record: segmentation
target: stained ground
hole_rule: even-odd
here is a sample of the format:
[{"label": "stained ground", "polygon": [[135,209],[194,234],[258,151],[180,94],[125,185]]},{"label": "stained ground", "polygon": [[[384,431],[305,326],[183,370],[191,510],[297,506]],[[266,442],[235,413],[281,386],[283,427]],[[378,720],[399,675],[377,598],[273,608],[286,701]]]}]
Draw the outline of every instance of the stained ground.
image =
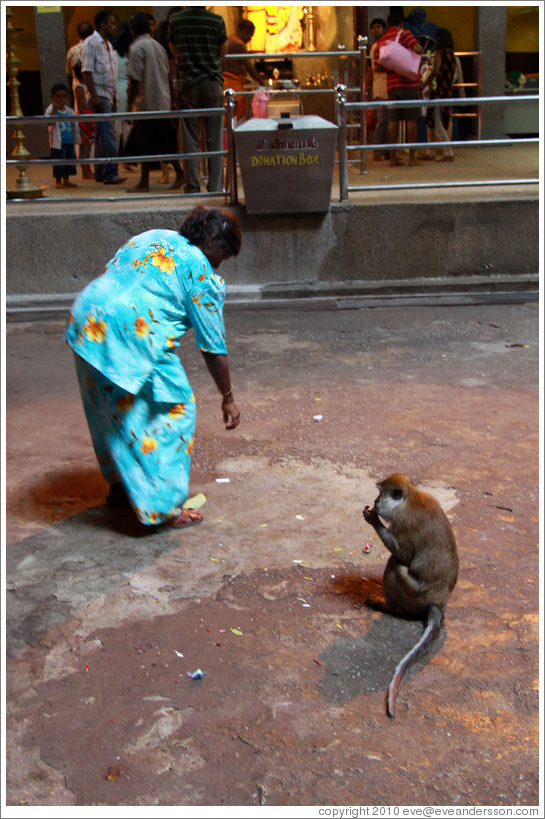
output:
[{"label": "stained ground", "polygon": [[[95,463],[79,399],[73,365],[58,322],[7,326],[6,646],[7,650],[7,804],[14,806],[270,806],[365,805],[538,805],[539,632],[538,627],[538,310],[536,304],[334,311],[229,310],[226,314],[233,380],[243,420],[236,432],[223,431],[218,396],[190,339],[182,346],[182,358],[197,397],[198,415],[191,488],[206,494],[205,522],[186,531],[142,530],[127,512],[114,512],[104,505],[105,486]],[[376,496],[375,481],[400,470],[439,498],[454,526],[462,565],[439,644],[402,685],[396,720],[385,716],[385,691],[397,661],[420,635],[422,627],[365,608],[367,595],[378,593],[387,553],[360,513]]]}]

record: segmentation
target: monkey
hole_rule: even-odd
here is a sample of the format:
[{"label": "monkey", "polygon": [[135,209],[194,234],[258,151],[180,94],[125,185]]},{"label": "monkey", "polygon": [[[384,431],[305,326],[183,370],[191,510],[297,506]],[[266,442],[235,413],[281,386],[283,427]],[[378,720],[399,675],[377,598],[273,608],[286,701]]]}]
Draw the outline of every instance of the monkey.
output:
[{"label": "monkey", "polygon": [[406,475],[394,474],[376,484],[380,491],[373,508],[365,507],[363,517],[375,530],[390,554],[383,576],[385,604],[369,599],[365,603],[373,609],[414,619],[423,619],[426,627],[421,638],[397,665],[388,690],[387,712],[391,719],[395,717],[397,694],[404,675],[408,668],[424,655],[439,635],[443,622],[447,603],[458,578],[459,562],[455,537],[451,525],[437,500],[429,494],[418,489]]}]

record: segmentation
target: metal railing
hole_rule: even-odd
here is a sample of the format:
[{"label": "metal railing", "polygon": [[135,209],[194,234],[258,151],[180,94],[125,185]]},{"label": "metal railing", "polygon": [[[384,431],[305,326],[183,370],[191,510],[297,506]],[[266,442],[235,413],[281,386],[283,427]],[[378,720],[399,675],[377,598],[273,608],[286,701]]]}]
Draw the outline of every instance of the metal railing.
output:
[{"label": "metal railing", "polygon": [[406,189],[441,188],[447,187],[524,184],[539,184],[539,177],[522,179],[466,180],[439,182],[349,186],[348,181],[348,157],[351,152],[361,152],[363,169],[365,166],[365,155],[367,151],[384,151],[392,149],[430,149],[430,143],[433,147],[452,146],[459,148],[474,146],[484,147],[525,143],[539,143],[539,137],[518,138],[514,140],[508,139],[484,139],[443,142],[419,142],[415,143],[403,142],[398,143],[370,144],[365,141],[359,144],[347,145],[347,120],[348,112],[357,110],[364,111],[380,107],[389,109],[398,108],[446,107],[471,105],[471,106],[487,104],[531,102],[539,104],[539,97],[535,95],[492,97],[453,98],[445,99],[405,101],[389,101],[375,100],[371,102],[348,102],[346,88],[339,84],[335,90],[336,120],[339,130],[338,152],[339,162],[339,179],[340,201],[347,201],[349,192]]},{"label": "metal railing", "polygon": [[[237,165],[234,134],[235,126],[236,93],[229,88],[225,92],[225,107],[217,108],[61,116],[6,116],[6,124],[16,127],[26,124],[46,126],[57,121],[95,122],[101,120],[130,120],[167,118],[174,119],[213,116],[225,116],[226,132],[226,148],[222,150],[140,156],[98,157],[70,160],[68,164],[107,164],[113,162],[133,163],[153,162],[222,156],[227,158],[227,171],[228,187],[218,191],[187,193],[180,190],[172,194],[144,192],[142,194],[68,197],[45,197],[35,200],[44,203],[135,200],[140,199],[163,201],[180,197],[195,198],[224,196],[230,204],[238,204]],[[340,201],[346,201],[350,192],[401,189],[436,188],[463,186],[529,184],[537,184],[540,178],[479,180],[372,185],[348,185],[348,172],[349,156],[359,153],[361,170],[364,174],[367,151],[385,151],[391,149],[428,149],[430,142],[387,144],[371,144],[366,141],[366,127],[361,127],[362,142],[348,144],[349,113],[356,113],[363,121],[367,109],[386,108],[476,106],[501,103],[514,104],[525,102],[539,103],[539,95],[517,95],[501,97],[478,97],[431,100],[349,102],[347,98],[350,89],[340,83],[335,89],[323,89],[334,94],[336,123],[338,127],[338,156]],[[479,147],[502,146],[525,143],[539,143],[539,137],[532,138],[469,140],[432,143],[434,147],[453,146],[460,148],[475,146]],[[7,166],[15,166],[24,176],[27,168],[45,165],[67,165],[67,159],[36,159],[20,156],[6,161]],[[18,198],[16,192],[8,197],[11,203],[22,203],[30,200],[22,196]],[[291,89],[275,89],[275,93],[294,93]],[[360,52],[346,52],[346,56],[360,55]],[[307,56],[320,56],[316,51]]]},{"label": "metal railing", "polygon": [[[129,121],[157,119],[176,119],[219,116],[226,118],[227,142],[233,142],[232,132],[234,125],[234,116],[235,102],[226,91],[226,106],[219,108],[193,109],[99,114],[57,115],[41,115],[17,117],[13,116],[6,117],[6,125],[13,124],[15,128],[28,124],[33,125],[40,124],[46,127],[55,122],[74,121],[79,124],[92,123],[99,121]],[[205,151],[154,155],[91,157],[80,159],[34,159],[23,156],[6,160],[6,165],[16,167],[24,177],[27,168],[46,165],[50,166],[61,165],[104,165],[112,163],[168,162],[172,160],[181,160],[195,158],[202,159],[219,156],[228,157],[229,152],[226,148],[218,151]],[[153,194],[146,192],[141,195],[122,196],[62,197],[62,202],[79,201],[116,201],[126,198],[132,201],[141,198],[163,200],[176,197],[228,196],[229,192],[223,189],[219,191],[188,193],[179,190],[174,194]],[[28,201],[23,195],[20,199],[16,195],[8,197],[10,202],[17,203]],[[53,197],[48,197],[33,201],[58,203],[60,199]]]}]

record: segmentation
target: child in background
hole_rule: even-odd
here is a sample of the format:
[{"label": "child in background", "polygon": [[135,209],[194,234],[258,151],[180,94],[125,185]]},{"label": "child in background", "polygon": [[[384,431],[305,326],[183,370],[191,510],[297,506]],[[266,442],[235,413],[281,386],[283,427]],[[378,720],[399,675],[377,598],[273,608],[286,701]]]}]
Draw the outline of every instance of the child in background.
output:
[{"label": "child in background", "polygon": [[[58,159],[75,160],[75,145],[80,143],[80,134],[78,124],[74,121],[58,121],[48,126],[49,134],[49,143],[51,150],[51,159]],[[69,97],[69,91],[67,86],[61,83],[57,83],[52,86],[51,93],[51,103],[45,111],[46,116],[56,115],[72,116],[76,114],[67,104]],[[75,164],[53,165],[53,174],[56,188],[69,187],[78,187],[75,183],[70,182],[69,176],[76,175],[77,171]]]}]

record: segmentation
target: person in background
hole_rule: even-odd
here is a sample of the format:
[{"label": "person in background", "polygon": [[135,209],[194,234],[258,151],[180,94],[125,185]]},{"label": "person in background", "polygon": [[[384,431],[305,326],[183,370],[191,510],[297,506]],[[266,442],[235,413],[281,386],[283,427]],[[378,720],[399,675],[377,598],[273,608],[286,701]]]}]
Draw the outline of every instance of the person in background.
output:
[{"label": "person in background", "polygon": [[[181,109],[223,109],[223,81],[221,58],[227,39],[225,24],[222,17],[207,10],[205,6],[193,6],[171,15],[169,23],[169,39],[172,44],[176,58],[179,100]],[[206,151],[222,152],[223,148],[223,124],[224,116],[222,110],[221,114],[211,116],[182,118],[184,153],[198,153],[200,149],[200,128],[202,124]],[[209,192],[223,190],[223,155],[208,157],[208,181],[207,188]],[[186,182],[185,191],[189,193],[200,192],[199,158],[185,159]]]},{"label": "person in background", "polygon": [[[388,16],[388,29],[378,42],[374,55],[373,70],[380,70],[380,48],[387,40],[395,40],[400,33],[400,44],[418,54],[422,54],[423,50],[414,36],[404,28],[403,12],[401,7],[392,7]],[[399,142],[399,127],[401,122],[405,121],[407,132],[407,142],[415,144],[418,140],[418,132],[417,123],[419,115],[419,108],[415,106],[406,108],[392,107],[389,117],[388,130],[388,144],[394,144]],[[391,70],[387,70],[388,101],[411,101],[420,99],[420,78],[414,79],[407,78]],[[389,165],[393,166],[405,164],[396,155],[395,151],[390,151]],[[408,166],[414,166],[420,164],[416,158],[416,149],[410,149]]]},{"label": "person in background", "polygon": [[[429,88],[429,99],[451,99],[453,95],[453,85],[457,68],[456,58],[454,52],[454,42],[450,29],[440,28],[437,32],[431,70],[427,76],[422,88],[423,94]],[[451,117],[451,107],[432,106],[428,110],[426,121],[430,141],[443,142],[450,142],[448,133]],[[455,158],[452,149],[449,145],[445,145],[441,152],[435,155],[435,160],[441,162],[452,162]],[[434,159],[433,152],[428,152],[424,158]]]},{"label": "person in background", "polygon": [[[388,100],[387,77],[386,72],[374,67],[373,60],[378,41],[386,32],[388,26],[382,18],[374,18],[370,25],[370,30],[373,40],[369,53],[370,60],[366,75],[366,100]],[[386,144],[388,140],[388,108],[378,106],[376,116],[375,144]],[[388,159],[389,151],[374,151],[373,158],[378,161]]]},{"label": "person in background", "polygon": [[[133,38],[130,24],[124,20],[119,23],[119,34],[114,46],[114,51],[116,52],[117,72],[117,83],[118,97],[117,112],[124,113],[129,110],[127,101],[128,97],[128,86],[129,82],[127,74],[127,66],[130,48]],[[116,120],[115,124],[116,136],[118,148],[118,155],[122,156],[124,151],[131,128],[131,126],[128,120]],[[130,164],[124,164],[123,167],[126,171],[132,171],[133,169]]]},{"label": "person in background", "polygon": [[[66,60],[66,73],[71,77],[74,108],[77,114],[92,113],[87,105],[85,95],[85,86],[83,86],[83,95],[76,90],[82,87],[81,64],[84,41],[93,34],[93,26],[88,20],[78,23],[77,29],[80,41],[68,49]],[[88,123],[80,126],[81,137],[78,158],[83,159],[90,158],[94,135],[94,124]],[[82,178],[90,180],[95,178],[90,164],[81,164]]]},{"label": "person in background", "polygon": [[234,430],[240,423],[240,412],[234,399],[227,352],[223,314],[226,282],[215,272],[226,258],[239,254],[242,238],[237,219],[227,210],[196,207],[184,220],[179,230],[152,229],[131,238],[116,253],[102,274],[85,287],[73,304],[65,336],[74,353],[81,394],[96,457],[109,488],[107,503],[113,507],[130,507],[144,525],[166,524],[178,528],[202,521],[202,513],[189,507],[188,496],[191,454],[193,448],[196,413],[195,396],[176,350],[183,335],[191,328],[211,376],[221,395],[221,413],[226,430]]},{"label": "person in background", "polygon": [[[84,41],[91,35],[92,35],[94,30],[92,24],[88,21],[83,21],[78,24],[77,28],[78,36],[80,37],[79,41],[68,49],[66,60],[66,74],[72,78],[72,83],[74,83],[74,66],[76,62],[81,64],[82,58],[82,54]],[[75,100],[75,92],[74,94],[74,102]]]},{"label": "person in background", "polygon": [[[150,35],[148,14],[138,11],[131,18],[131,27],[135,38],[132,44],[127,68],[128,80],[128,106],[130,111],[163,111],[172,109],[171,88],[167,55],[163,47]],[[157,119],[136,119],[127,146],[128,155],[141,155],[176,154],[178,150],[175,126],[171,118]],[[141,179],[130,192],[149,191],[149,176],[153,162],[141,162]],[[184,176],[179,160],[168,160],[175,170],[176,177],[170,188],[179,189],[183,185]]]},{"label": "person in background", "polygon": [[[75,102],[75,110],[77,114],[93,114],[87,103],[86,90],[82,80],[81,62],[74,62],[73,69],[75,79],[73,87]],[[90,158],[92,147],[94,142],[95,126],[94,122],[85,121],[85,122],[78,123],[80,132],[81,141],[79,147],[79,158],[82,159]],[[83,179],[94,180],[95,177],[90,164],[81,165]]]},{"label": "person in background", "polygon": [[[90,105],[95,113],[110,113],[116,111],[118,102],[117,77],[117,65],[116,56],[110,41],[117,33],[117,25],[115,16],[107,10],[101,10],[94,17],[95,32],[84,41],[82,56],[82,77],[88,91]],[[117,142],[114,122],[108,119],[96,122],[95,149],[95,157],[117,157]],[[118,162],[109,162],[95,165],[95,179],[107,185],[120,184],[127,178],[118,175]]]},{"label": "person in background", "polygon": [[[75,147],[80,141],[79,125],[74,120],[65,122],[59,121],[48,125],[51,158],[67,160],[67,165],[53,165],[53,174],[56,188],[74,188],[79,186],[69,181],[69,176],[77,174],[76,164],[70,164],[70,160],[76,160]],[[75,116],[75,111],[67,105],[69,97],[69,89],[65,83],[55,83],[51,89],[51,102],[45,111],[45,116]]]},{"label": "person in background", "polygon": [[[261,86],[266,83],[255,67],[253,60],[245,58],[238,60],[223,60],[224,89],[230,88],[238,93],[244,90],[248,77]],[[249,20],[243,19],[237,24],[236,33],[228,37],[225,50],[225,56],[235,54],[247,55],[247,46],[255,32],[255,24]],[[244,96],[237,96],[236,107],[236,116],[238,124],[245,119],[248,111],[248,105]]]},{"label": "person in background", "polygon": [[[159,23],[152,35],[164,48],[167,55],[172,92],[172,105],[173,109],[179,109],[179,103],[177,87],[176,66],[176,59],[170,47],[168,30],[170,17],[175,13],[184,9],[180,6],[175,6],[168,10],[166,18]],[[169,184],[169,168],[168,163],[161,162],[161,173],[160,184]],[[176,129],[178,138],[179,148],[181,144],[181,138],[179,120],[178,120]]]}]

